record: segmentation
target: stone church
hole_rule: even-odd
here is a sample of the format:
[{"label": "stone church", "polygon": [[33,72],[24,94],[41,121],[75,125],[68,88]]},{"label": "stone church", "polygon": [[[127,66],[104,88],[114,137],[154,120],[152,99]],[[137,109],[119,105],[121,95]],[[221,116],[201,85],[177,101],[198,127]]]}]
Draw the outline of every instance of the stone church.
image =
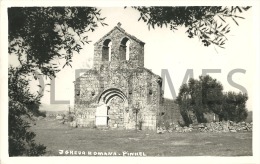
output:
[{"label": "stone church", "polygon": [[162,81],[161,77],[144,67],[144,47],[145,43],[134,36],[130,35],[122,28],[120,22],[114,28],[94,44],[94,55],[93,68],[88,70],[74,82],[75,88],[75,107],[76,121],[78,126],[87,127],[104,127],[124,129],[135,129],[136,127],[144,129],[156,129],[156,125],[160,116],[161,107],[163,100]]}]

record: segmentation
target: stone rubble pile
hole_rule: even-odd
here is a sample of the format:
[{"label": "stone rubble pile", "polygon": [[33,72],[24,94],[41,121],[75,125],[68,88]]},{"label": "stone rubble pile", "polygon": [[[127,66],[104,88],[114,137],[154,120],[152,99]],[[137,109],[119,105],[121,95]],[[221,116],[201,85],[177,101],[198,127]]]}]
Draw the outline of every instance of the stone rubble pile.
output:
[{"label": "stone rubble pile", "polygon": [[[183,133],[195,131],[198,132],[241,132],[252,131],[253,125],[253,123],[241,122],[235,123],[237,122],[229,121],[223,121],[221,122],[199,123],[195,124],[190,124],[189,127],[185,126],[184,127],[180,126],[177,124],[171,123],[166,126],[163,123],[163,126],[157,127],[157,133],[159,134],[176,132],[179,133]],[[74,119],[76,117],[72,114],[63,115],[59,114],[60,115],[56,115],[56,120],[63,124],[68,124],[72,127],[79,127]]]},{"label": "stone rubble pile", "polygon": [[219,122],[203,123],[191,125],[190,124],[188,128],[187,126],[182,127],[178,125],[172,124],[170,124],[170,126],[166,128],[167,127],[157,127],[157,133],[160,134],[167,132],[171,133],[172,132],[182,133],[195,131],[204,132],[239,132],[252,131],[253,125],[253,123],[239,122],[238,123],[231,121],[222,121],[224,122]]},{"label": "stone rubble pile", "polygon": [[77,127],[77,125],[75,121],[74,122],[75,117],[74,113],[64,112],[66,113],[56,113],[48,114],[47,117],[48,118],[54,119],[53,118],[59,122],[59,123],[63,124],[67,124],[71,126],[72,127]]},{"label": "stone rubble pile", "polygon": [[236,123],[231,121],[226,121],[222,122],[213,122],[204,124],[200,124],[199,127],[199,131],[202,132],[235,132],[248,131],[252,131],[252,127],[253,125],[252,123],[240,122]]},{"label": "stone rubble pile", "polygon": [[167,127],[157,127],[157,132],[158,134],[162,134],[168,132],[170,133],[175,132],[181,133],[186,132],[191,132],[193,130],[192,126],[187,127],[187,126],[182,127],[176,124],[175,126],[175,124],[171,124],[170,127],[166,128]]},{"label": "stone rubble pile", "polygon": [[46,117],[55,117],[53,118],[60,117],[64,117],[68,115],[70,115],[68,114],[73,112],[63,111],[55,111],[53,112],[48,112],[46,113]]}]

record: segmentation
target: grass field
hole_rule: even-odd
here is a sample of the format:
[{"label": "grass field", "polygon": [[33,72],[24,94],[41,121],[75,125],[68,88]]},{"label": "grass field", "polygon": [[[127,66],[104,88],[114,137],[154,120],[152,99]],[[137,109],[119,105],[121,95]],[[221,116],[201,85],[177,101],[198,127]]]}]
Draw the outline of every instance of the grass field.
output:
[{"label": "grass field", "polygon": [[79,151],[92,152],[101,152],[116,152],[116,155],[129,155],[130,152],[144,152],[145,155],[150,156],[225,156],[252,156],[252,132],[234,133],[202,133],[198,132],[180,133],[174,133],[157,134],[153,131],[141,131],[137,132],[133,130],[104,130],[81,128],[72,128],[64,124],[60,124],[56,119],[44,119],[36,122],[36,125],[32,126],[32,130],[36,133],[36,142],[47,146],[47,151],[46,156],[59,156],[59,150]]}]

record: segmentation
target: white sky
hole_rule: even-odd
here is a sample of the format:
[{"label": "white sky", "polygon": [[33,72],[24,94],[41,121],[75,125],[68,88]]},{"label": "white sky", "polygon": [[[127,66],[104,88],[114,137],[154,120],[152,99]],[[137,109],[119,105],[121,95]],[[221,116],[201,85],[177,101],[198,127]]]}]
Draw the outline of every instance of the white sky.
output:
[{"label": "white sky", "polygon": [[[161,69],[168,69],[176,93],[178,93],[179,88],[184,78],[187,69],[193,69],[195,79],[202,74],[202,69],[221,69],[221,73],[212,73],[209,75],[220,81],[224,87],[224,91],[232,91],[239,92],[239,90],[230,85],[227,80],[228,73],[234,69],[240,68],[246,70],[246,74],[240,73],[235,73],[233,76],[233,81],[246,88],[248,92],[249,98],[247,105],[248,109],[252,111],[252,100],[254,75],[256,74],[256,67],[255,63],[256,57],[256,48],[254,47],[252,9],[242,15],[245,19],[238,19],[239,27],[232,21],[230,21],[231,31],[228,35],[228,40],[225,45],[225,49],[218,48],[217,46],[213,46],[205,47],[196,37],[192,39],[188,38],[186,32],[185,28],[181,28],[177,31],[173,32],[166,28],[159,28],[148,30],[148,26],[142,21],[138,22],[139,14],[138,12],[130,8],[125,9],[121,8],[102,8],[101,13],[103,17],[106,17],[105,22],[110,25],[104,27],[100,26],[96,31],[87,35],[92,42],[84,47],[80,54],[75,54],[72,64],[73,68],[67,67],[57,74],[55,96],[57,100],[69,100],[72,106],[74,102],[74,87],[73,82],[75,79],[75,69],[91,68],[92,64],[92,59],[94,51],[93,44],[112,29],[118,22],[122,22],[122,27],[130,34],[145,42],[145,67],[152,70],[156,74],[161,75]],[[46,91],[41,103],[50,104],[50,93]],[[172,97],[167,83],[166,82],[165,97],[170,98]],[[13,63],[14,62],[13,58],[10,58],[9,63]],[[48,83],[46,79],[44,83]],[[50,90],[47,86],[46,90]]]}]

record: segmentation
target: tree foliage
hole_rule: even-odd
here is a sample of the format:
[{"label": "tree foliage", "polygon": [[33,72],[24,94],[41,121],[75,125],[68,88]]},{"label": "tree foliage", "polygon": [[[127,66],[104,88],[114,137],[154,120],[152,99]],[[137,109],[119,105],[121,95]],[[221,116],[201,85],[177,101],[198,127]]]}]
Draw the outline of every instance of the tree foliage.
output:
[{"label": "tree foliage", "polygon": [[205,122],[207,121],[204,117],[203,113],[213,112],[217,113],[218,109],[218,107],[221,103],[222,96],[222,92],[223,88],[222,84],[214,79],[207,75],[208,76],[200,76],[198,80],[191,78],[188,83],[189,84],[183,84],[180,89],[179,94],[176,100],[177,104],[179,104],[181,111],[182,115],[184,115],[184,120],[188,121],[188,124],[192,122],[186,119],[188,119],[187,112],[191,111],[196,115],[198,122]]},{"label": "tree foliage", "polygon": [[198,37],[200,41],[205,45],[203,46],[208,46],[212,44],[224,48],[224,45],[227,40],[226,34],[230,32],[230,27],[228,21],[230,19],[235,22],[235,24],[239,25],[237,19],[237,18],[244,19],[244,18],[238,15],[248,10],[251,7],[241,7],[237,6],[233,7],[233,6],[229,7],[215,6],[187,6],[185,7],[132,7],[140,12],[140,17],[138,21],[142,20],[147,23],[149,30],[151,26],[152,28],[165,26],[171,30],[174,31],[178,29],[178,27],[183,26],[187,28],[186,32],[189,38],[193,38],[194,36]]},{"label": "tree foliage", "polygon": [[221,120],[229,120],[237,122],[243,121],[247,118],[248,114],[248,110],[246,108],[246,102],[248,99],[248,98],[247,94],[237,93],[239,94],[237,94],[233,92],[228,92],[224,94],[223,99],[223,109],[226,109],[220,112],[220,116],[219,114]]},{"label": "tree foliage", "polygon": [[74,52],[79,52],[84,44],[89,43],[86,33],[90,31],[94,31],[100,21],[101,25],[106,25],[102,21],[105,19],[100,17],[100,11],[95,8],[67,7],[33,7],[21,8],[16,7],[8,9],[9,29],[9,54],[13,54],[17,55],[19,60],[22,65],[26,65],[28,70],[33,71],[38,68],[44,75],[55,76],[55,73],[59,71],[54,63],[50,62],[55,59],[65,59],[65,65],[70,65]]},{"label": "tree foliage", "polygon": [[178,95],[176,101],[180,108],[180,110],[185,122],[187,125],[193,123],[189,115],[189,111],[194,113],[196,117],[198,122],[202,123],[207,121],[204,117],[204,113],[214,113],[220,116],[220,120],[224,120],[241,121],[246,119],[247,115],[246,103],[247,99],[247,95],[240,93],[237,94],[233,92],[229,92],[226,94],[223,93],[223,87],[221,83],[211,77],[207,75],[208,76],[200,76],[198,80],[191,78],[187,84],[183,84],[180,88],[179,94]]},{"label": "tree foliage", "polygon": [[8,128],[9,136],[9,156],[20,156],[25,155],[32,156],[41,155],[45,153],[45,146],[36,144],[34,142],[35,133],[29,131],[30,126],[28,122],[32,116],[38,109],[40,102],[41,95],[35,95],[29,92],[29,82],[25,76],[20,75],[21,68],[16,68],[10,67],[8,77],[9,84],[8,88],[9,88],[8,92],[9,98],[9,119],[8,117],[9,125],[9,130]]},{"label": "tree foliage", "polygon": [[45,147],[34,143],[34,139],[35,134],[29,130],[30,125],[27,118],[39,113],[40,98],[42,97],[41,93],[34,94],[30,92],[29,80],[28,76],[32,76],[37,80],[36,71],[48,77],[55,77],[56,73],[60,71],[60,69],[55,60],[64,60],[64,66],[71,66],[72,58],[75,53],[79,53],[83,45],[89,43],[88,39],[86,34],[95,30],[98,26],[98,24],[105,25],[104,20],[101,16],[100,11],[95,8],[69,7],[13,7],[8,9],[9,31],[9,45],[8,49],[10,55],[16,55],[20,63],[20,65],[16,67],[10,66],[8,69],[8,81],[9,111],[9,156],[18,156],[25,155],[29,156],[42,155],[45,153]]}]

